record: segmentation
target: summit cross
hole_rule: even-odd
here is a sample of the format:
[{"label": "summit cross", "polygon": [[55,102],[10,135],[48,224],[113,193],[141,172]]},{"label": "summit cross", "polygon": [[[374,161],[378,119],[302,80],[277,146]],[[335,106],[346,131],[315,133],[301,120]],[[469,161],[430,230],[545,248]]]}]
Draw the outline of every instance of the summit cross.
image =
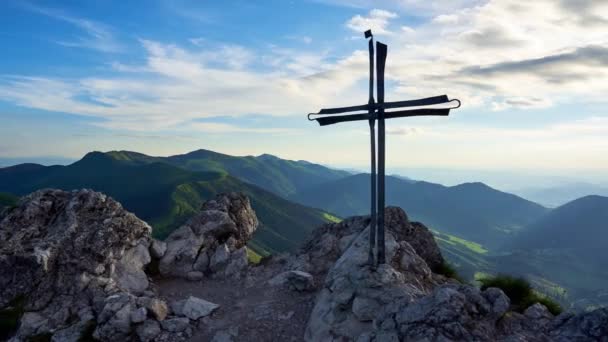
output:
[{"label": "summit cross", "polygon": [[[449,100],[447,95],[443,95],[421,99],[391,102],[384,102],[384,74],[387,55],[387,45],[376,41],[376,49],[377,103],[374,99],[374,42],[372,33],[369,29],[365,34],[365,38],[369,40],[368,44],[369,50],[369,98],[367,104],[355,106],[323,109],[316,113],[307,114],[310,121],[316,121],[322,126],[352,121],[368,121],[370,129],[371,155],[371,209],[369,238],[370,242],[369,251],[369,263],[373,268],[377,265],[386,263],[385,246],[384,210],[385,206],[385,119],[421,116],[448,116],[451,109],[459,108],[461,103],[458,99]],[[454,102],[458,104],[453,107],[426,107],[431,106],[448,105]],[[377,155],[376,157],[376,133],[375,124],[378,120]],[[378,171],[376,175],[376,161],[378,165]],[[388,109],[396,109],[393,111],[385,111]]]}]

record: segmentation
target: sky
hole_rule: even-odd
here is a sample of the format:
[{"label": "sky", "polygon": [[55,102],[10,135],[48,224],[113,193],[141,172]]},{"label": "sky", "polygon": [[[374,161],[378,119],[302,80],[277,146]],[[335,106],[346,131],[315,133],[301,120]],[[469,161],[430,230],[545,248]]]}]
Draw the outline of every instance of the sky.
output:
[{"label": "sky", "polygon": [[363,169],[369,164],[369,129],[364,121],[324,127],[306,120],[306,114],[327,107],[367,103],[368,55],[363,31],[372,28],[376,39],[388,44],[386,101],[394,101],[445,94],[462,101],[463,106],[446,117],[389,120],[387,124],[387,170],[423,178],[427,175],[447,183],[488,179],[487,174],[512,187],[550,179],[608,183],[608,97],[608,2],[592,0],[449,0],[432,1],[414,0],[204,1],[164,0],[128,1],[36,1],[2,0],[0,8],[0,160],[74,160],[93,150],[131,150],[153,155],[173,155],[202,148],[235,155],[273,154],[288,159],[302,159],[334,166]]}]

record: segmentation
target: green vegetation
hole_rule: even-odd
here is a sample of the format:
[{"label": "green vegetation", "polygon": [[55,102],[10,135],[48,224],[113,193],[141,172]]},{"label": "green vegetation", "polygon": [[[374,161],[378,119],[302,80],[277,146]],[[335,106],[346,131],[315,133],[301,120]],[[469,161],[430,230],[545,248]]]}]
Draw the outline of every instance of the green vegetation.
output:
[{"label": "green vegetation", "polygon": [[9,193],[0,192],[0,210],[6,207],[15,207],[18,201],[18,197],[13,195]]},{"label": "green vegetation", "polygon": [[557,315],[561,313],[562,309],[560,305],[548,297],[535,291],[527,280],[520,278],[507,275],[498,275],[494,277],[485,277],[478,280],[482,284],[481,289],[484,290],[490,287],[496,287],[501,289],[510,299],[512,304],[518,312],[522,312],[530,306],[536,303],[540,303],[547,307],[547,308],[552,314]]},{"label": "green vegetation", "polygon": [[20,320],[24,312],[24,308],[25,300],[23,297],[18,297],[11,302],[8,306],[0,311],[0,340],[8,340],[18,329]]},{"label": "green vegetation", "polygon": [[338,223],[342,221],[342,219],[337,217],[333,215],[328,213],[324,213],[323,215],[324,219],[328,221],[329,222],[334,223]]},{"label": "green vegetation", "polygon": [[433,272],[446,276],[446,277],[454,279],[462,283],[466,283],[465,282],[460,276],[456,270],[453,265],[446,261],[444,261],[440,266],[433,270]]},{"label": "green vegetation", "polygon": [[134,152],[124,151],[116,151],[108,152],[107,155],[117,160],[128,162],[132,164],[138,164],[163,163],[178,167],[185,170],[198,172],[202,171],[228,174],[241,180],[272,192],[282,197],[286,198],[308,187],[347,176],[348,172],[330,169],[323,166],[302,161],[285,160],[269,155],[237,157],[200,149],[183,155],[167,157],[153,157]]},{"label": "green vegetation", "polygon": [[467,280],[473,280],[475,273],[484,270],[488,270],[493,268],[487,257],[488,250],[480,244],[457,237],[453,235],[440,232],[432,229],[436,241],[443,255],[458,271],[461,277]]},{"label": "green vegetation", "polygon": [[249,263],[254,264],[259,264],[263,257],[250,248],[248,248],[247,251],[247,256]]},{"label": "green vegetation", "polygon": [[[503,244],[505,240],[528,224],[536,220],[547,212],[546,208],[517,196],[496,190],[481,183],[469,183],[451,187],[425,182],[417,182],[386,176],[386,201],[388,205],[398,206],[404,209],[411,220],[422,222],[446,233],[456,235],[467,241],[471,241],[484,246],[480,251],[490,248],[496,248]],[[360,174],[342,178],[306,188],[290,198],[309,206],[323,209],[343,217],[368,214],[370,193],[368,174]]]}]

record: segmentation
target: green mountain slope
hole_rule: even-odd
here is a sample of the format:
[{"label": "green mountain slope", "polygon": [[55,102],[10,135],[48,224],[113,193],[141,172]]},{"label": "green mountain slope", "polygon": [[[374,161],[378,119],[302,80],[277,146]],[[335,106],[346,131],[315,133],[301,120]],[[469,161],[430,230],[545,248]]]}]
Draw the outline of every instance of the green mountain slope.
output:
[{"label": "green mountain slope", "polygon": [[608,256],[603,252],[608,244],[608,197],[596,196],[587,196],[570,202],[553,210],[529,226],[517,236],[509,246],[513,249],[570,249],[577,250],[580,255],[587,255],[590,259],[603,258],[608,262]]},{"label": "green mountain slope", "polygon": [[89,188],[106,193],[121,202],[126,208],[151,224],[154,228],[155,235],[162,238],[197,211],[203,201],[211,198],[219,192],[241,191],[249,195],[262,225],[254,237],[253,243],[260,252],[274,252],[292,249],[307,236],[308,232],[321,224],[330,220],[331,216],[321,210],[309,208],[286,200],[258,187],[241,181],[225,173],[215,172],[192,172],[165,163],[125,161],[104,153],[92,152],[76,163],[66,166],[44,166],[29,164],[0,169],[0,191],[19,195],[23,195],[42,188],[55,188],[66,189]]},{"label": "green mountain slope", "polygon": [[320,165],[307,162],[286,160],[267,154],[255,157],[251,156],[242,157],[232,156],[201,149],[186,154],[167,157],[153,157],[134,152],[124,151],[113,151],[106,154],[117,160],[138,164],[161,162],[176,166],[191,171],[209,171],[226,173],[248,183],[253,184],[285,198],[309,187],[348,176],[348,171],[334,170]]},{"label": "green mountain slope", "polygon": [[0,192],[0,211],[2,211],[2,209],[16,205],[18,200],[18,197],[13,195],[9,193]]},{"label": "green mountain slope", "polygon": [[[481,183],[468,183],[450,187],[424,182],[413,182],[390,176],[386,177],[386,193],[387,205],[401,206],[413,220],[424,222],[428,226],[445,233],[453,234],[490,247],[500,246],[509,236],[544,214],[548,210],[539,205],[516,196],[493,189]],[[344,217],[352,215],[368,213],[370,193],[369,184],[369,175],[361,174],[344,178],[313,187],[290,198],[303,204],[328,210]]]},{"label": "green mountain slope", "polygon": [[596,196],[586,196],[563,205],[549,212],[517,234],[503,249],[506,252],[491,258],[497,268],[515,274],[527,276],[532,279],[540,277],[554,284],[556,288],[563,291],[562,296],[577,308],[588,308],[600,305],[608,305],[608,268],[608,256],[605,252],[605,248],[608,244],[608,197]]}]

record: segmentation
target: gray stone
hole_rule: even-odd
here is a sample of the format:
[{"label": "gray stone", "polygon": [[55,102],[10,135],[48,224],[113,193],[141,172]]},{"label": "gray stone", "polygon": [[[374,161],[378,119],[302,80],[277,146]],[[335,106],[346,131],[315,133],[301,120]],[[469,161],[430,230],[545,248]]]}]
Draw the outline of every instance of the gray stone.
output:
[{"label": "gray stone", "polygon": [[379,303],[375,300],[369,298],[361,297],[357,296],[353,301],[352,310],[357,319],[361,321],[371,321],[375,319],[378,313],[380,307]]},{"label": "gray stone", "polygon": [[234,341],[233,336],[229,333],[225,331],[217,331],[219,332],[215,333],[211,341],[214,342],[232,342]]},{"label": "gray stone", "polygon": [[244,276],[243,272],[247,270],[248,264],[247,248],[246,246],[234,251],[230,256],[230,260],[224,272],[224,276],[231,278],[240,278]]},{"label": "gray stone", "polygon": [[[191,271],[206,272],[210,270],[220,276],[225,276],[224,271],[231,260],[229,251],[244,247],[258,225],[258,221],[247,197],[241,193],[218,194],[214,199],[206,202],[202,206],[201,211],[172,233],[166,239],[167,249],[159,263],[159,270],[162,275],[186,278]],[[231,276],[239,274],[243,264],[239,254],[232,264],[228,273]],[[218,240],[225,241],[230,241],[230,249],[226,243],[218,244]]]},{"label": "gray stone", "polygon": [[155,239],[152,239],[151,245],[150,248],[150,253],[153,258],[158,259],[162,258],[165,254],[167,249],[167,245],[166,242]]},{"label": "gray stone", "polygon": [[136,327],[135,331],[136,331],[137,335],[141,341],[145,342],[154,340],[161,332],[161,329],[159,324],[157,321],[149,319],[144,322]]},{"label": "gray stone", "polygon": [[285,286],[292,290],[297,291],[308,291],[314,289],[314,279],[312,275],[306,272],[294,270],[290,270],[279,274],[269,280],[267,284],[274,286]]},{"label": "gray stone", "polygon": [[182,314],[190,319],[195,320],[210,315],[214,311],[219,308],[219,304],[212,303],[196,297],[190,296],[185,302],[182,309]]},{"label": "gray stone", "polygon": [[125,253],[115,267],[116,280],[119,287],[126,291],[137,293],[141,293],[148,288],[149,283],[147,276],[144,271],[144,267],[152,260],[148,251],[148,247],[144,244],[139,244],[134,247],[125,252]]},{"label": "gray stone", "polygon": [[147,311],[145,307],[141,307],[131,312],[131,322],[134,323],[140,323],[146,320],[147,316]]},{"label": "gray stone", "polygon": [[0,218],[0,309],[4,308],[14,299],[20,297],[25,299],[24,305],[29,311],[22,318],[17,337],[22,340],[28,340],[37,335],[49,332],[51,340],[73,340],[92,325],[92,320],[97,318],[95,333],[102,338],[119,339],[132,333],[131,310],[135,308],[132,296],[148,289],[148,280],[143,269],[150,261],[148,250],[151,239],[151,227],[126,210],[117,202],[103,194],[89,190],[68,191],[44,189],[23,197],[18,206]]},{"label": "gray stone", "polygon": [[207,254],[206,250],[199,251],[199,255],[194,265],[193,266],[193,270],[201,272],[204,272],[208,270],[209,266],[209,258]]},{"label": "gray stone", "polygon": [[161,322],[162,329],[172,332],[181,332],[185,330],[189,327],[190,322],[188,318],[184,317],[179,317],[175,318],[167,319]]},{"label": "gray stone", "polygon": [[216,272],[220,270],[221,268],[225,267],[228,261],[230,256],[230,252],[226,244],[220,244],[216,249],[210,260],[209,267],[212,271]]}]

